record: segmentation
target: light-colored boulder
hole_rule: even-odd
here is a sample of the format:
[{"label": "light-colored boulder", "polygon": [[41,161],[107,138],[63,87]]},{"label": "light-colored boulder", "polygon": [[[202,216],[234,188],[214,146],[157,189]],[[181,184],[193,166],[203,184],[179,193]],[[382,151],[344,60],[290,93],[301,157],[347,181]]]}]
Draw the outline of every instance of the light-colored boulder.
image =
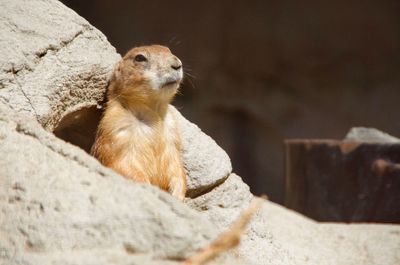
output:
[{"label": "light-colored boulder", "polygon": [[95,249],[93,250],[74,250],[58,252],[43,252],[35,253],[27,252],[22,255],[19,253],[15,255],[10,263],[4,263],[8,265],[25,265],[29,264],[46,265],[179,265],[179,261],[172,261],[153,258],[151,255],[139,254],[131,255],[120,249]]},{"label": "light-colored boulder", "polygon": [[[189,201],[188,205],[204,214],[221,231],[225,230],[237,219],[241,212],[247,207],[254,196],[250,192],[249,187],[244,183],[240,177],[235,174],[231,174],[224,183],[207,193]],[[265,212],[259,212],[252,218],[254,219],[249,225],[247,232],[242,238],[240,246],[236,251],[237,255],[250,262],[261,265],[274,264],[278,265],[301,264],[296,262],[285,249],[276,241],[271,233],[268,229],[268,216],[263,214]]]},{"label": "light-colored boulder", "polygon": [[400,143],[400,139],[381,131],[374,128],[358,127],[352,127],[345,137],[344,141],[357,141],[368,142],[389,143]]},{"label": "light-colored boulder", "polygon": [[[172,261],[182,259],[208,243],[218,235],[217,230],[206,218],[166,193],[153,186],[139,184],[125,179],[100,165],[97,161],[80,149],[64,142],[45,130],[34,120],[15,113],[6,107],[0,105],[0,152],[2,156],[0,163],[0,264],[51,264],[51,260],[60,260],[74,252],[84,260],[89,259],[88,264],[99,264],[103,263],[114,255],[120,257],[139,254],[147,254],[157,258]],[[63,264],[87,264],[74,262],[78,258],[67,258]],[[108,253],[99,257],[95,256],[96,251]],[[49,263],[38,261],[46,259]]]},{"label": "light-colored boulder", "polygon": [[58,1],[30,0],[1,0],[0,18],[0,102],[8,104],[15,111],[28,115],[38,120],[47,130],[53,130],[61,119],[68,114],[80,108],[95,106],[102,100],[108,79],[114,64],[120,57],[109,43],[104,35],[92,26],[84,19]]},{"label": "light-colored boulder", "polygon": [[299,214],[274,203],[267,203],[264,208],[265,214],[269,216],[268,221],[269,224],[268,229],[274,236],[275,240],[285,247],[296,260],[300,264],[310,264],[333,265],[337,264],[354,265],[362,264],[375,265],[388,264],[392,265],[399,264],[400,260],[400,226],[396,225],[368,224],[318,223]]},{"label": "light-colored boulder", "polygon": [[194,197],[199,195],[211,189],[224,181],[231,172],[232,168],[231,162],[229,157],[223,149],[217,145],[213,139],[201,131],[199,127],[185,119],[175,108],[171,108],[171,111],[175,112],[179,124],[182,141],[183,150],[182,154],[184,165],[188,174],[187,185],[188,187],[187,196]]},{"label": "light-colored boulder", "polygon": [[[318,223],[299,214],[274,203],[266,201],[249,226],[248,230],[244,236],[238,251],[238,255],[260,265],[275,264],[301,264],[330,265],[339,264],[352,265],[365,264],[376,265],[387,264],[394,265],[400,263],[400,226],[396,225],[362,224],[346,224],[338,223],[334,224],[324,223]],[[247,185],[236,174],[231,174],[225,182],[210,192],[188,202],[189,206],[201,212],[221,230],[225,229],[236,219],[239,214],[249,203],[252,197]]]},{"label": "light-colored boulder", "polygon": [[[205,239],[211,236],[212,228],[205,220],[201,229],[198,223],[201,218],[194,212],[189,212],[184,206],[167,194],[149,186],[140,185],[122,178],[103,168],[94,160],[77,148],[69,146],[26,119],[21,119],[15,122],[2,111],[0,150],[3,155],[0,164],[1,182],[0,186],[2,219],[0,227],[3,241],[13,242],[14,251],[45,252],[78,249],[104,249],[118,246],[130,252],[144,253],[151,252],[160,257],[179,258],[193,246],[200,246]],[[189,218],[195,223],[190,224]]]}]

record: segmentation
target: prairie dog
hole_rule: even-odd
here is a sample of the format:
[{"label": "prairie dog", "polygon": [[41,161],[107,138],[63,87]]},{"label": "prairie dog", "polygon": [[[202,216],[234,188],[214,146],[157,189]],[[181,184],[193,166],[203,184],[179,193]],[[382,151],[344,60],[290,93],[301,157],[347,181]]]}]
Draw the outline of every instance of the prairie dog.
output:
[{"label": "prairie dog", "polygon": [[180,150],[181,146],[179,131],[174,113],[170,108],[169,104],[178,90],[183,77],[182,63],[167,47],[155,45],[132,48],[116,65],[108,89],[108,101],[102,118],[99,125],[94,145],[91,153],[104,165],[111,168],[126,178],[140,182],[155,185],[168,192],[183,201],[186,191],[186,174],[182,163]]}]

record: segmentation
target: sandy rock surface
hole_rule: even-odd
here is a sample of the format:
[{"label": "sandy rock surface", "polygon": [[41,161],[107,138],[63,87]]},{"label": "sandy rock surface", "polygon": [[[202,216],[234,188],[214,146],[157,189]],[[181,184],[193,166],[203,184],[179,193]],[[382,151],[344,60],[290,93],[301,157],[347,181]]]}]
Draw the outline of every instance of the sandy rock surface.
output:
[{"label": "sandy rock surface", "polygon": [[73,11],[67,8],[58,1],[30,0],[1,0],[0,13],[0,102],[7,103],[13,110],[28,115],[37,120],[48,130],[53,130],[61,119],[68,114],[80,108],[96,106],[103,96],[108,79],[114,64],[120,57],[108,42],[105,36]]},{"label": "sandy rock surface", "polygon": [[[247,234],[243,236],[242,242],[237,251],[238,256],[256,264],[313,264],[318,265],[349,264],[353,265],[360,264],[398,264],[400,260],[400,226],[396,225],[363,224],[319,223],[274,203],[266,201],[263,207],[253,219],[249,227]],[[215,224],[217,228],[222,230],[229,226],[237,217],[240,212],[248,205],[253,196],[249,191],[248,187],[236,174],[231,174],[225,182],[208,193],[189,201],[187,205],[199,211]]]},{"label": "sandy rock surface", "polygon": [[[233,222],[237,219],[240,214],[249,204],[253,197],[249,190],[249,187],[244,183],[240,177],[235,174],[231,174],[225,182],[208,193],[191,200],[188,203],[189,206],[199,211],[209,219],[221,231],[225,230]],[[248,263],[261,264],[299,264],[290,254],[280,243],[276,241],[268,227],[269,220],[268,213],[264,211],[265,205],[253,219],[248,228],[248,232],[243,237],[239,248],[234,252],[240,257],[247,260]]]},{"label": "sandy rock surface", "polygon": [[352,127],[345,137],[344,141],[358,141],[369,142],[390,143],[400,143],[400,139],[381,131],[374,128],[358,127]]},{"label": "sandy rock surface", "polygon": [[131,253],[151,253],[157,257],[168,259],[177,259],[182,258],[204,244],[214,236],[215,230],[207,220],[166,193],[148,185],[140,185],[124,179],[105,168],[77,147],[71,146],[47,132],[29,118],[15,118],[12,112],[7,113],[3,108],[0,112],[0,149],[3,155],[0,161],[0,207],[2,215],[0,222],[1,243],[9,247],[6,257],[18,253],[17,257],[23,259],[23,252],[34,253],[104,249],[119,247],[127,256]]},{"label": "sandy rock surface", "polygon": [[178,118],[178,122],[180,127],[183,148],[182,153],[184,165],[188,174],[188,179],[187,183],[188,187],[187,196],[192,197],[197,196],[211,189],[225,180],[232,171],[232,167],[230,159],[224,150],[216,144],[216,142],[209,136],[202,132],[200,128],[183,117],[175,108],[171,108]]},{"label": "sandy rock surface", "polygon": [[[74,252],[84,260],[92,260],[86,264],[96,264],[98,258],[102,263],[115,257],[123,261],[123,257],[146,253],[155,258],[168,261],[182,260],[217,236],[218,231],[210,221],[171,196],[155,187],[137,184],[121,177],[101,165],[93,158],[77,147],[68,144],[46,131],[32,118],[15,114],[9,107],[0,106],[0,148],[2,155],[0,162],[0,210],[2,214],[0,220],[0,260],[8,264],[45,264],[41,260],[60,260]],[[72,264],[76,256],[66,258],[65,264]],[[139,256],[128,259],[135,260],[152,259]],[[105,255],[98,256],[93,253],[105,251]]]}]

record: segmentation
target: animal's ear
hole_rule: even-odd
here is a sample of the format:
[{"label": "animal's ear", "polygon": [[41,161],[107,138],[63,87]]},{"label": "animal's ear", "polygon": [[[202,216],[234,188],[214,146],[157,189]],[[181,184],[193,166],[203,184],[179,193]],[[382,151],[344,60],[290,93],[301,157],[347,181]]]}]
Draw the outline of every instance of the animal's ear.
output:
[{"label": "animal's ear", "polygon": [[119,93],[118,90],[118,85],[121,81],[120,79],[122,75],[121,70],[122,66],[121,61],[115,64],[111,78],[108,84],[107,91],[108,91],[107,94],[109,100]]},{"label": "animal's ear", "polygon": [[113,78],[114,80],[118,80],[120,78],[121,74],[121,61],[117,63],[114,68]]}]

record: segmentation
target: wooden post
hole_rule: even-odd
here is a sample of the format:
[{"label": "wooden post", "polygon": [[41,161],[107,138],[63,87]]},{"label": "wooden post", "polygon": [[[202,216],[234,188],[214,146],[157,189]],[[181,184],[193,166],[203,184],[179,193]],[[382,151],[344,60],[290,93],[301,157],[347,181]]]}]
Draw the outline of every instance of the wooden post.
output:
[{"label": "wooden post", "polygon": [[318,221],[365,222],[377,222],[400,223],[400,144],[371,143],[331,140],[285,140],[285,205]]}]

